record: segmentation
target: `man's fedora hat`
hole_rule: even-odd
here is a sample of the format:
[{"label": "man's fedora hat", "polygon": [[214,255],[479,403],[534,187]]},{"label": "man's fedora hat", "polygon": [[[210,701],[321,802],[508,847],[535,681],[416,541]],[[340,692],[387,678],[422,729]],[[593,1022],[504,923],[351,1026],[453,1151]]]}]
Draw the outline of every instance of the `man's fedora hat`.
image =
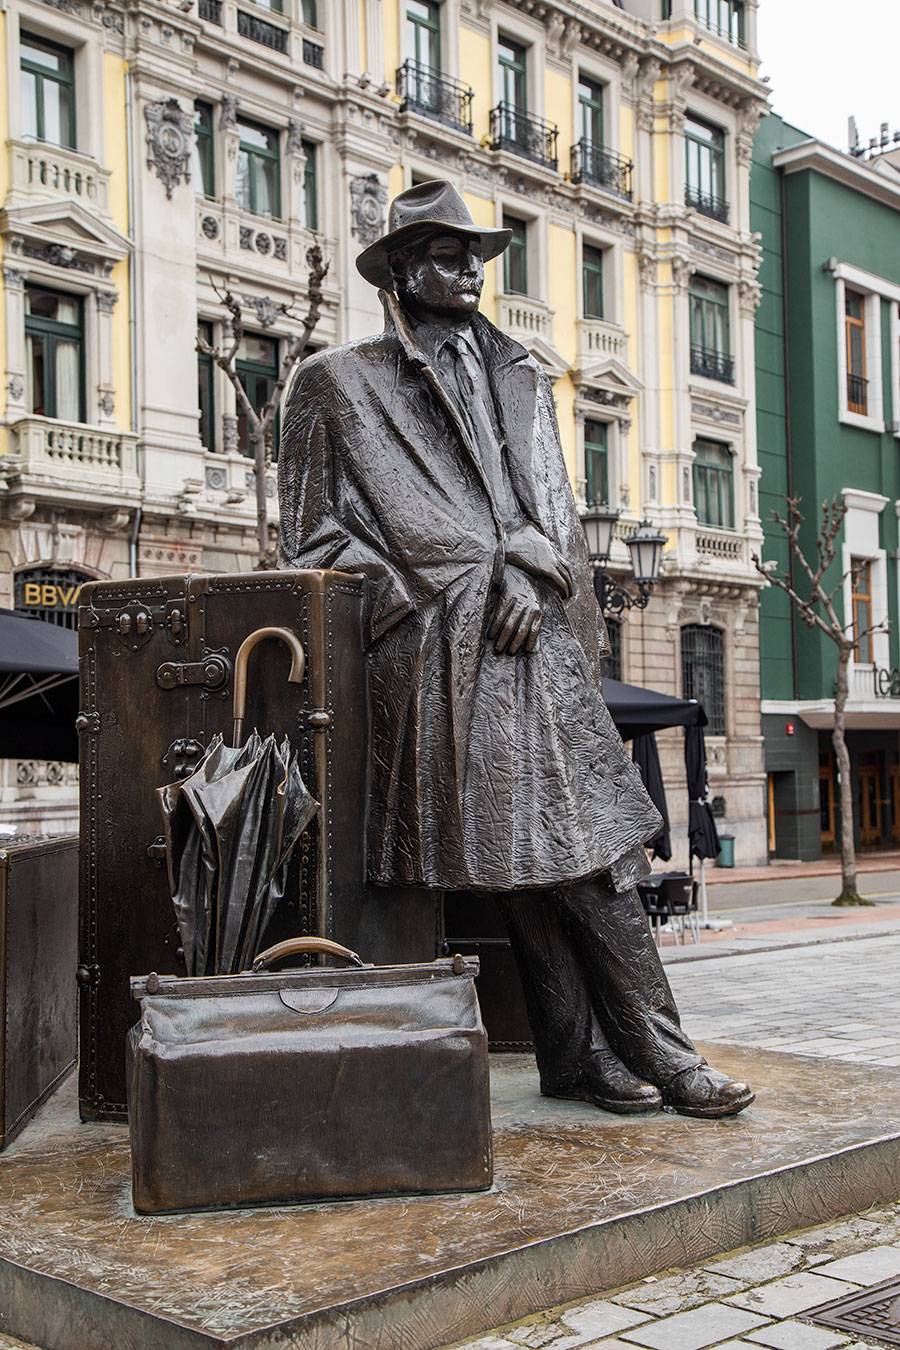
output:
[{"label": "man's fedora hat", "polygon": [[443,180],[432,180],[407,190],[396,197],[390,207],[388,232],[358,256],[356,263],[358,271],[370,283],[382,289],[392,290],[394,285],[389,262],[391,253],[417,239],[440,233],[449,233],[481,239],[484,261],[490,260],[504,251],[510,242],[511,229],[477,227],[463,199],[450,182]]}]

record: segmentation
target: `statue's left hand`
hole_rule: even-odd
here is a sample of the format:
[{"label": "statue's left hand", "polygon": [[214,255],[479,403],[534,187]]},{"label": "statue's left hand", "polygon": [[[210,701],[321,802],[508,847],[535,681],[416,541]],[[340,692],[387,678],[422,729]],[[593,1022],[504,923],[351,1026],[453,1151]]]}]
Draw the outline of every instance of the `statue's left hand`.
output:
[{"label": "statue's left hand", "polygon": [[520,649],[531,652],[537,643],[541,624],[541,604],[534,586],[527,575],[517,567],[506,564],[494,615],[488,630],[488,638],[495,641],[495,649],[498,653],[517,654]]}]

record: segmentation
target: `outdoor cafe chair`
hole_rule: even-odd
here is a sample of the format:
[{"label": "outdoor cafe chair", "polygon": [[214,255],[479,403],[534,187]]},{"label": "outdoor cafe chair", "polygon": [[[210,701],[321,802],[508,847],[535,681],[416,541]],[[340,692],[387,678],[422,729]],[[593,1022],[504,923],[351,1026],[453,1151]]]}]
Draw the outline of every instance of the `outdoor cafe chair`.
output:
[{"label": "outdoor cafe chair", "polygon": [[697,891],[697,884],[694,878],[688,874],[673,873],[662,876],[659,888],[659,903],[664,909],[670,920],[677,944],[684,941],[686,936],[686,921],[689,925],[694,943],[700,943]]}]

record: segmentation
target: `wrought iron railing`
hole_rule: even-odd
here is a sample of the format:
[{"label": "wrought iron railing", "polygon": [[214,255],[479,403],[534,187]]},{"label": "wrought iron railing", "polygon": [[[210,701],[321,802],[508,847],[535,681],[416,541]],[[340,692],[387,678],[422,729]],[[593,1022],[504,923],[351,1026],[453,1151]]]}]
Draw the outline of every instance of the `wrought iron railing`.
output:
[{"label": "wrought iron railing", "polygon": [[689,208],[693,209],[706,216],[724,223],[728,223],[729,213],[729,207],[726,200],[712,194],[706,193],[691,185],[685,185],[685,203]]},{"label": "wrought iron railing", "polygon": [[632,181],[633,163],[616,152],[586,139],[582,139],[571,147],[571,180],[575,183],[584,183],[604,188],[631,201],[633,194]]},{"label": "wrought iron railing", "polygon": [[302,44],[302,56],[303,62],[317,69],[324,69],[324,45],[303,37]]},{"label": "wrought iron railing", "polygon": [[691,373],[729,384],[734,384],[734,358],[726,354],[706,347],[692,345],[690,351],[690,365]]},{"label": "wrought iron railing", "polygon": [[468,133],[472,133],[472,106],[473,92],[471,86],[415,61],[406,61],[396,72],[396,88],[401,101],[401,111],[412,110]]},{"label": "wrought iron railing", "polygon": [[238,10],[237,15],[238,36],[247,38],[282,54],[286,53],[287,49],[288,34],[286,29],[281,28],[244,11]]},{"label": "wrought iron railing", "polygon": [[867,415],[867,388],[868,380],[864,377],[847,372],[847,403],[848,411],[863,415]]},{"label": "wrought iron railing", "polygon": [[508,150],[554,170],[558,169],[558,129],[555,125],[513,104],[502,102],[490,111],[490,139],[492,148]]},{"label": "wrought iron railing", "polygon": [[198,12],[200,19],[222,26],[222,0],[198,0]]}]

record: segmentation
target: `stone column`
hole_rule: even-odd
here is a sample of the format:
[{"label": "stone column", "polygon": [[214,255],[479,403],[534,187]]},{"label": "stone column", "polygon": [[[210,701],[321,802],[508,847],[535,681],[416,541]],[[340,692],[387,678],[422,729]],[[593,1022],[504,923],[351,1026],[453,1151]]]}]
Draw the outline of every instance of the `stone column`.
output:
[{"label": "stone column", "polygon": [[27,414],[25,396],[26,381],[25,376],[26,361],[24,335],[24,272],[10,263],[3,265],[3,276],[5,292],[7,364],[6,368],[7,418],[11,422]]}]

